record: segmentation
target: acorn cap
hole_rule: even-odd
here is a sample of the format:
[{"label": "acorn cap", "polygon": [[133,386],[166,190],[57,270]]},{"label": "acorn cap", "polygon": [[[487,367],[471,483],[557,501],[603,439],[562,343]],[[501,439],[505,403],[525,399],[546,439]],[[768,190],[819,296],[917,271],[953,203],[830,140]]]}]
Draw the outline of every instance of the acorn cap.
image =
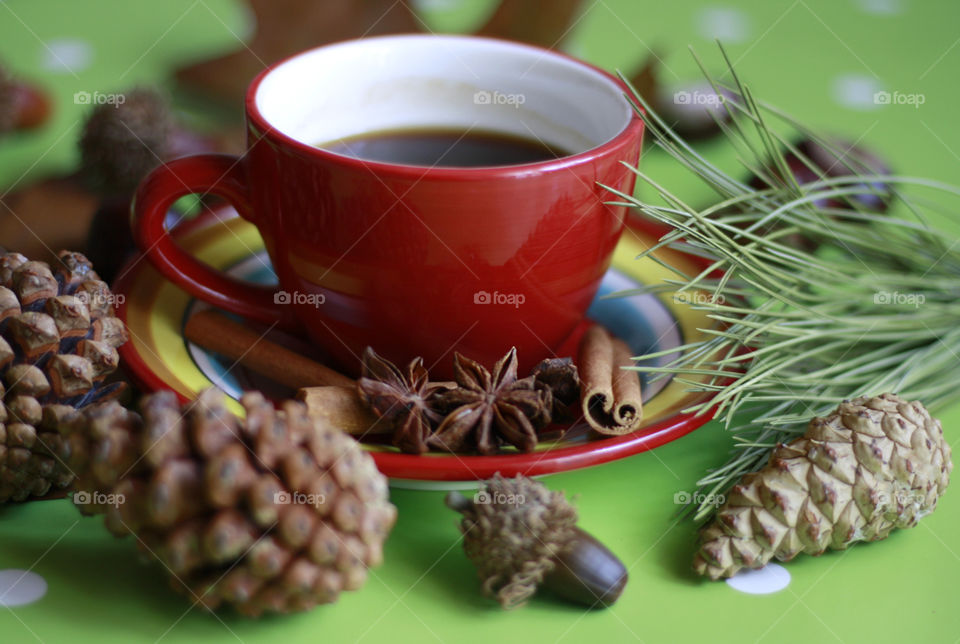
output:
[{"label": "acorn cap", "polygon": [[122,95],[124,99],[122,103],[106,103],[95,106],[87,120],[79,143],[81,158],[82,173],[95,189],[106,195],[132,193],[142,178],[151,170],[169,157],[169,146],[175,130],[173,117],[166,101],[158,91],[145,88],[137,88]]},{"label": "acorn cap", "polygon": [[535,593],[546,576],[555,569],[558,555],[570,549],[578,534],[576,527],[577,513],[561,492],[551,491],[539,482],[523,477],[507,479],[497,474],[484,485],[471,501],[456,493],[449,493],[446,504],[464,515],[459,527],[464,536],[464,550],[477,569],[484,594],[495,599],[505,608],[510,609],[521,605]]}]

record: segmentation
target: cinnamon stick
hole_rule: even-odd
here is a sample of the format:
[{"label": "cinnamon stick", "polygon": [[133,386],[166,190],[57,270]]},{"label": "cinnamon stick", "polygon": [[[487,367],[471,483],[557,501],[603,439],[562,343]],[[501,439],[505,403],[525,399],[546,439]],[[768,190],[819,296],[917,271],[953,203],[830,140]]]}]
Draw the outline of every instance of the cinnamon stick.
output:
[{"label": "cinnamon stick", "polygon": [[188,340],[206,349],[235,360],[246,367],[279,383],[299,390],[297,398],[307,405],[310,414],[324,419],[333,425],[353,435],[385,433],[391,431],[386,422],[378,419],[360,400],[355,381],[321,364],[287,349],[213,310],[195,313],[187,322],[184,334]]},{"label": "cinnamon stick", "polygon": [[613,337],[601,325],[594,325],[587,330],[581,340],[579,350],[579,367],[581,382],[581,406],[588,424],[596,431],[605,435],[622,435],[639,429],[642,418],[642,403],[640,382],[637,372],[622,368],[633,364],[630,348],[621,340]]},{"label": "cinnamon stick", "polygon": [[188,340],[206,349],[237,361],[244,366],[281,384],[295,389],[312,386],[324,386],[355,387],[355,382],[346,376],[269,340],[252,330],[216,311],[206,310],[194,314],[186,323],[184,334]]},{"label": "cinnamon stick", "polygon": [[392,428],[386,420],[376,417],[373,413],[361,400],[355,387],[320,386],[300,388],[297,394],[297,399],[305,403],[310,414],[323,419],[352,435],[359,435],[392,433]]}]

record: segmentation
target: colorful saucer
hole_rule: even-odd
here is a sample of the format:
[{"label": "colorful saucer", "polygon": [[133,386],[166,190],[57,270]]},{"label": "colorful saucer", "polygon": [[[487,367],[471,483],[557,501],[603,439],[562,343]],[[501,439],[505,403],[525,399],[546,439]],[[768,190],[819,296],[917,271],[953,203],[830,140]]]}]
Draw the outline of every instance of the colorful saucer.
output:
[{"label": "colorful saucer", "polygon": [[[693,431],[710,419],[710,415],[694,416],[681,411],[702,400],[703,394],[691,394],[686,385],[665,379],[644,382],[644,425],[633,434],[596,439],[583,422],[549,429],[533,453],[506,452],[493,456],[436,454],[404,455],[389,445],[365,444],[382,472],[399,484],[411,487],[431,487],[442,481],[444,487],[490,477],[497,471],[506,476],[520,474],[535,476],[589,467],[652,449]],[[127,325],[132,339],[120,350],[125,369],[147,392],[169,387],[185,400],[214,383],[235,400],[245,390],[257,388],[278,399],[293,393],[183,339],[184,322],[197,310],[207,307],[160,276],[145,259],[139,258],[128,265],[115,285],[119,304],[118,313]],[[587,316],[629,343],[635,354],[668,350],[702,334],[698,329],[711,325],[704,312],[693,309],[669,296],[637,295],[609,298],[610,294],[665,280],[674,274],[652,259],[636,260],[637,255],[662,232],[637,221],[626,230]],[[197,257],[236,276],[258,283],[275,283],[275,278],[258,232],[253,225],[237,217],[233,209],[225,208],[204,214],[174,231],[179,244]],[[665,249],[658,255],[684,270],[697,272],[702,264],[696,259]],[[308,352],[310,347],[297,346],[298,340],[280,336],[270,338]],[[557,355],[573,355],[578,332]],[[663,365],[677,354],[669,354],[655,361]]]}]

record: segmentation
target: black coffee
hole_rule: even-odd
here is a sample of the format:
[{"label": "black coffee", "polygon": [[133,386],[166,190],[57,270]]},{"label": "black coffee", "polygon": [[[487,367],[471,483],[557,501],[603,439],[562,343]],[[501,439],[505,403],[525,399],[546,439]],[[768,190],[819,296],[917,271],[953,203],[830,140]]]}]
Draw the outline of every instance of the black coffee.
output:
[{"label": "black coffee", "polygon": [[501,166],[539,162],[566,156],[567,152],[548,145],[538,140],[499,132],[476,130],[432,129],[411,129],[374,132],[316,146],[344,155],[366,160],[408,165],[456,167]]}]

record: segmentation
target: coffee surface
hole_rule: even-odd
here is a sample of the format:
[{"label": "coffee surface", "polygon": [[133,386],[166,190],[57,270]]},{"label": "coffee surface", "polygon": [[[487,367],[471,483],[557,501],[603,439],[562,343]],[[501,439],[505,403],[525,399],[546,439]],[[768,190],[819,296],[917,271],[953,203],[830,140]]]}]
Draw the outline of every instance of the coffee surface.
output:
[{"label": "coffee surface", "polygon": [[318,145],[318,147],[351,157],[367,160],[398,164],[432,167],[469,167],[513,165],[540,162],[566,156],[567,152],[548,145],[536,139],[498,132],[481,130],[429,129],[411,129],[374,132]]}]

